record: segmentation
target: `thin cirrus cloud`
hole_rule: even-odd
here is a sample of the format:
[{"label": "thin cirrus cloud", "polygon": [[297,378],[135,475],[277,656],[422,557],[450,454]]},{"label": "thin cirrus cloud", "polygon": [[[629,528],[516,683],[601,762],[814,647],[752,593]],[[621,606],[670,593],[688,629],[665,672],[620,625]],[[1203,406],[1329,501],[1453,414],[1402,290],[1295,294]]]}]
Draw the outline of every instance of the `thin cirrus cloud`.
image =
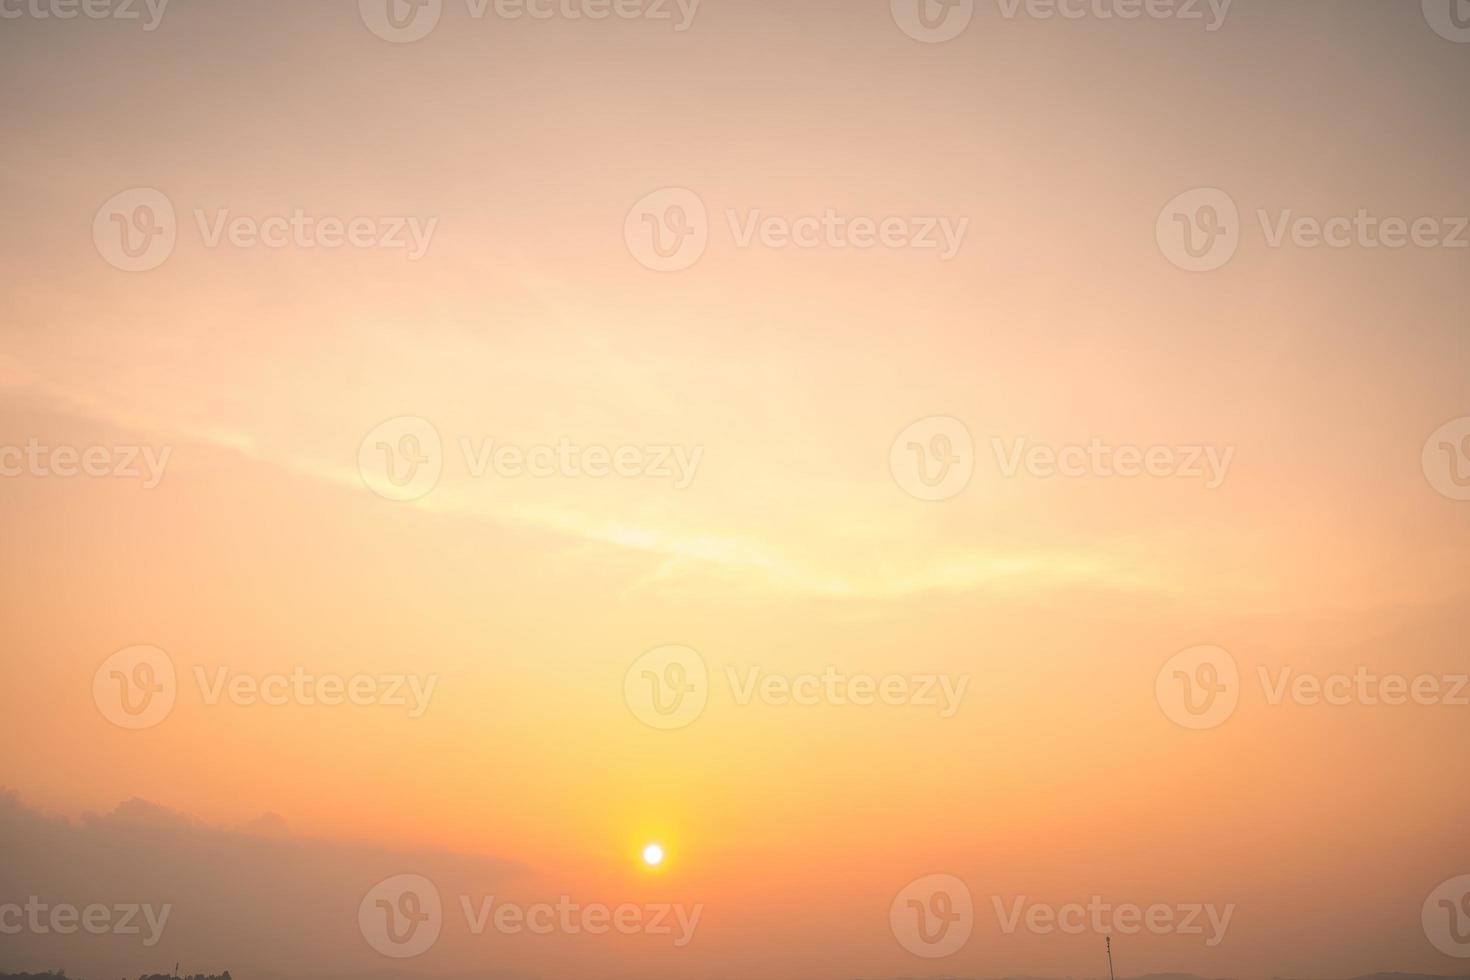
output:
[{"label": "thin cirrus cloud", "polygon": [[[1160,580],[1111,556],[1058,549],[981,552],[956,549],[941,561],[928,554],[904,567],[890,559],[873,568],[842,567],[823,562],[820,541],[776,541],[759,534],[711,531],[721,517],[705,523],[668,513],[665,522],[644,521],[621,513],[617,504],[581,494],[564,503],[538,483],[535,494],[486,493],[480,488],[447,480],[416,505],[440,515],[496,522],[584,543],[631,551],[653,557],[658,565],[628,583],[632,590],[690,577],[712,577],[746,589],[826,598],[891,600],[931,592],[962,592],[993,585],[1010,590],[1095,585],[1123,591],[1169,591]],[[355,433],[344,433],[333,454],[316,453],[237,427],[228,429],[201,421],[183,421],[173,415],[170,402],[192,403],[195,397],[143,400],[126,393],[84,389],[46,379],[12,356],[0,365],[0,386],[10,390],[12,401],[80,417],[139,438],[184,443],[175,449],[174,466],[188,467],[188,445],[239,453],[246,465],[273,467],[356,494],[367,494],[361,474],[352,465]],[[796,514],[803,506],[790,492],[802,489],[797,479],[771,492],[781,506]],[[812,492],[837,493],[831,486],[819,486]],[[875,518],[869,529],[881,530]],[[696,513],[709,507],[695,503]]]}]

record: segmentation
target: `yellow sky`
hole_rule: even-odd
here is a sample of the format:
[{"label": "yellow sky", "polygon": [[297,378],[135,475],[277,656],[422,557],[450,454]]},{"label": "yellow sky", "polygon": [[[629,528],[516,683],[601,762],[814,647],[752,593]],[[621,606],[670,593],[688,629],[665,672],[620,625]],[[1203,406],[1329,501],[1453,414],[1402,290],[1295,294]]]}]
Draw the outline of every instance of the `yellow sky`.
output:
[{"label": "yellow sky", "polygon": [[[0,191],[11,234],[0,238],[0,448],[102,447],[160,461],[159,478],[22,472],[0,479],[5,679],[0,688],[0,785],[19,794],[12,826],[37,835],[15,893],[90,902],[64,841],[105,863],[117,839],[149,858],[108,870],[108,892],[137,887],[178,907],[160,946],[0,934],[0,967],[67,968],[91,980],[190,957],[195,969],[303,975],[388,968],[546,976],[1088,976],[1100,971],[1101,933],[1005,932],[997,907],[1088,901],[1235,906],[1222,943],[1171,933],[1117,936],[1121,973],[1329,977],[1385,970],[1464,971],[1420,922],[1426,894],[1469,869],[1463,756],[1470,706],[1271,703],[1281,675],[1464,676],[1469,504],[1435,489],[1435,430],[1468,415],[1465,250],[1270,244],[1282,216],[1452,219],[1470,212],[1463,176],[1470,46],[1439,34],[1416,3],[1236,0],[1218,31],[1179,17],[1046,19],[980,2],[964,32],[941,44],[908,37],[888,3],[702,2],[686,31],[653,17],[510,19],[447,0],[432,32],[407,44],[377,38],[350,3],[174,3],[153,31],[123,20],[20,16],[0,22],[0,70],[7,86]],[[699,903],[697,938],[679,949],[649,936],[474,936],[458,899]],[[355,909],[371,883],[406,871],[436,879],[448,910],[442,938],[419,958],[384,960],[360,934]],[[957,705],[740,702],[741,684],[829,672],[965,683]],[[974,937],[950,958],[925,960],[898,940],[889,908],[905,885],[931,873],[958,877],[975,899]],[[434,680],[424,705],[248,704],[209,685],[292,674]],[[1155,232],[1167,202],[1192,188],[1219,188],[1239,211],[1239,246],[1221,269],[1184,272]],[[1177,725],[1155,684],[1170,657],[1203,644],[1223,647],[1239,668],[1238,707],[1207,731]],[[96,703],[93,675],[118,650],[161,649],[177,673],[176,701],[159,724],[128,731]],[[708,704],[691,724],[661,731],[624,694],[635,661],[666,644],[698,652]],[[741,238],[753,215],[787,223],[827,214],[963,231],[956,250]],[[405,248],[240,244],[220,221],[260,224],[298,212],[382,232],[412,218],[428,236],[417,259]],[[639,202],[673,187],[695,194],[709,241],[688,268],[652,272],[636,240]],[[175,245],[155,269],[122,271],[108,203],[141,187],[167,199]],[[631,449],[640,476],[474,472],[494,449]],[[1160,449],[1172,475],[1007,473],[1012,452]],[[970,478],[946,500],[928,500],[906,454],[933,448],[934,418],[959,421]],[[398,501],[373,461],[431,430],[436,483]],[[136,797],[198,822],[137,831],[135,810],[83,822]],[[269,811],[290,829],[273,835],[230,836]],[[669,853],[656,875],[637,860],[649,840]],[[76,821],[60,831],[31,808]]]}]

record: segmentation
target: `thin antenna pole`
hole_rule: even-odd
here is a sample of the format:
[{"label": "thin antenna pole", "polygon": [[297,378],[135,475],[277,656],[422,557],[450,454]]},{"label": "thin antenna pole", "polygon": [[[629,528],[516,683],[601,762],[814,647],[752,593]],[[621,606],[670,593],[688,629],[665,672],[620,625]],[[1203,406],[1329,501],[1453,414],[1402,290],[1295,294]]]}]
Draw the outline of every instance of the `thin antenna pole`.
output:
[{"label": "thin antenna pole", "polygon": [[1111,952],[1111,938],[1109,935],[1106,939],[1107,956],[1109,965],[1109,980],[1115,980],[1114,975],[1113,962]]}]

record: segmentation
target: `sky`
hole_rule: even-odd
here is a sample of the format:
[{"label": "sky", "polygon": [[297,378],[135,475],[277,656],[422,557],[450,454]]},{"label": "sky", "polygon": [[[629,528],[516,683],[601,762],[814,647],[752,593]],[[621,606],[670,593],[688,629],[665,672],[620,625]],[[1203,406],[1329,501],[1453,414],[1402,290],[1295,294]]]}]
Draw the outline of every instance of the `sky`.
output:
[{"label": "sky", "polygon": [[[1470,345],[1468,341],[1470,5],[1461,0],[1031,0],[555,0],[253,0],[0,0],[0,195],[7,233],[0,236],[0,664],[0,970],[62,968],[87,980],[166,970],[300,979],[388,971],[459,977],[786,978],[1105,975],[1108,936],[1120,975],[1341,978],[1382,970],[1464,974],[1470,953],[1470,786],[1462,776],[1470,721]],[[51,911],[108,908],[94,935]]]}]

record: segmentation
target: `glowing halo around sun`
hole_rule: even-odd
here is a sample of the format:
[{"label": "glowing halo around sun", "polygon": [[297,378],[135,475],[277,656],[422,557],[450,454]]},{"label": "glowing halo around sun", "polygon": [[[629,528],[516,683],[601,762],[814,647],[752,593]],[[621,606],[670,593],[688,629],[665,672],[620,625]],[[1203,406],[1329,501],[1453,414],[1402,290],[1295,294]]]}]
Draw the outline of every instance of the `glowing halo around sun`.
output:
[{"label": "glowing halo around sun", "polygon": [[650,843],[643,849],[642,858],[645,864],[650,867],[657,867],[664,861],[664,851],[661,845],[657,843]]}]

